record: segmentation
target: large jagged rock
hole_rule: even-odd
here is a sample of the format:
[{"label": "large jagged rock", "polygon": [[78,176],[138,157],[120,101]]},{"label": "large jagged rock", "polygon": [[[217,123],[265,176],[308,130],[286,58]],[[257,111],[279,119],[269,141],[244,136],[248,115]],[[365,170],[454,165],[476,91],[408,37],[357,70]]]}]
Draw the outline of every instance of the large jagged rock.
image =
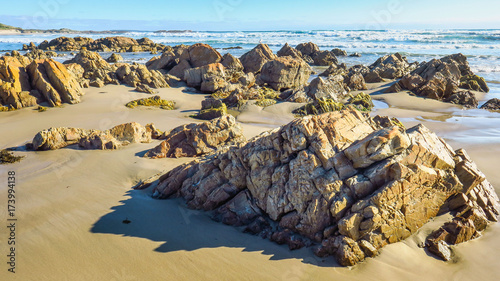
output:
[{"label": "large jagged rock", "polygon": [[228,53],[224,55],[221,62],[222,64],[225,68],[234,72],[238,72],[243,71],[244,68],[240,60],[229,53]]},{"label": "large jagged rock", "polygon": [[287,43],[277,52],[278,57],[281,57],[290,56],[296,59],[302,59],[302,55],[301,52],[296,49],[295,49],[292,47]]},{"label": "large jagged rock", "polygon": [[400,78],[409,73],[416,68],[417,64],[411,64],[407,61],[406,57],[401,56],[399,53],[395,53],[381,57],[374,63],[369,66],[371,72],[364,74],[369,78],[371,83],[375,82],[379,82],[383,81],[376,78],[377,76],[381,78],[390,79],[396,79]]},{"label": "large jagged rock", "polygon": [[263,66],[269,61],[275,60],[277,57],[266,44],[259,44],[255,48],[241,56],[240,60],[244,67],[244,71],[247,73],[249,72],[256,73],[260,72]]},{"label": "large jagged rock", "polygon": [[69,128],[65,127],[59,128],[52,128],[41,131],[34,136],[32,143],[28,146],[33,150],[56,150],[70,145],[77,144],[83,149],[113,149],[133,143],[146,143],[151,141],[152,131],[137,123],[133,122],[116,126],[111,129],[105,131],[95,130],[89,130],[77,128]]},{"label": "large jagged rock", "polygon": [[490,221],[495,221],[499,213],[498,198],[494,190],[463,150],[454,151],[441,139],[421,124],[405,131],[399,121],[380,116],[372,117],[351,109],[342,111],[296,119],[287,125],[259,135],[243,145],[220,150],[175,168],[159,178],[152,195],[158,198],[183,197],[190,208],[213,211],[215,219],[231,225],[246,225],[246,231],[257,233],[279,243],[287,243],[292,250],[307,245],[316,245],[315,254],[321,257],[333,255],[341,265],[351,266],[369,257],[375,257],[383,246],[406,239],[438,214],[450,211],[456,218],[443,227],[443,232],[428,242],[444,241],[453,245],[477,237]]},{"label": "large jagged rock", "polygon": [[296,48],[302,55],[306,55],[307,56],[312,57],[313,54],[320,51],[319,47],[315,44],[311,42],[307,42],[309,43],[302,43],[297,45]]},{"label": "large jagged rock", "polygon": [[169,86],[164,76],[159,71],[153,70],[149,70],[145,65],[137,64],[114,64],[117,68],[115,73],[118,80],[127,85],[131,87],[137,87],[141,85],[146,85],[153,88],[168,88]]},{"label": "large jagged rock", "polygon": [[344,81],[344,77],[341,75],[336,75],[325,78],[319,77],[312,80],[309,85],[305,87],[294,92],[287,100],[291,102],[309,102],[320,99],[331,99],[337,102],[341,102],[347,95],[350,90]]},{"label": "large jagged rock", "polygon": [[444,100],[449,98],[454,94],[460,91],[459,87],[467,89],[472,89],[485,92],[489,91],[483,79],[472,73],[468,64],[467,59],[463,54],[456,54],[438,59],[434,59],[429,62],[421,64],[417,69],[406,75],[398,82],[389,88],[386,92],[397,92],[403,90],[409,90],[420,96],[440,100]]},{"label": "large jagged rock", "polygon": [[483,109],[497,111],[499,111],[500,109],[500,99],[496,98],[494,98],[489,100],[479,108]]},{"label": "large jagged rock", "polygon": [[280,57],[268,62],[261,67],[260,80],[276,90],[295,88],[303,86],[308,80],[311,74],[312,70],[309,65],[300,59],[296,59],[289,57]]},{"label": "large jagged rock", "polygon": [[70,64],[75,63],[80,65],[84,70],[83,78],[88,79],[92,82],[98,80],[103,81],[104,84],[119,84],[118,80],[115,77],[114,70],[112,66],[101,57],[98,53],[89,51],[83,48],[73,59],[64,62],[64,64]]},{"label": "large jagged rock", "polygon": [[221,88],[225,86],[225,69],[223,65],[219,63],[213,63],[215,64],[206,65],[201,67],[193,68],[185,70],[184,75],[184,79],[189,87],[194,87],[199,88],[203,91],[210,92],[214,92]]},{"label": "large jagged rock", "polygon": [[158,146],[146,153],[144,157],[154,158],[169,158],[192,157],[199,156],[213,152],[226,146],[237,145],[246,141],[243,135],[241,126],[237,124],[235,118],[230,115],[226,115],[222,117],[198,124],[194,123],[177,127],[164,136],[160,138],[165,140]]},{"label": "large jagged rock", "polygon": [[47,59],[45,60],[34,60],[27,68],[32,80],[32,87],[40,92],[45,98],[51,106],[58,106],[62,102],[72,104],[80,103],[80,97],[84,94],[75,76],[67,70],[64,65],[51,59]]},{"label": "large jagged rock", "polygon": [[221,62],[222,58],[220,53],[207,44],[198,43],[191,46],[187,49],[187,53],[185,53],[185,56],[189,56],[189,58],[186,58],[190,63],[192,67],[196,68],[197,67],[201,67],[207,65]]},{"label": "large jagged rock", "polygon": [[38,96],[33,95],[30,79],[25,68],[30,62],[27,58],[24,57],[4,56],[0,58],[0,103],[5,106],[16,109],[36,105]]}]

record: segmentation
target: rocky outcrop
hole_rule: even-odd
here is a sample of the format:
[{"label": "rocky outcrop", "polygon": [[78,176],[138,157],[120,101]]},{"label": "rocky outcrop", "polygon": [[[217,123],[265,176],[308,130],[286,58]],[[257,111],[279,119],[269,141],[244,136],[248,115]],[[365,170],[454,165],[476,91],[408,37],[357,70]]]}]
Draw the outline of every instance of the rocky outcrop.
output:
[{"label": "rocky outcrop", "polygon": [[139,87],[145,89],[147,85],[147,87],[156,88],[154,89],[163,88],[169,88],[169,85],[166,80],[164,76],[159,71],[153,70],[149,70],[145,65],[133,63],[132,65],[128,64],[115,64],[116,69],[115,73],[116,78],[121,82],[131,87]]},{"label": "rocky outcrop", "polygon": [[385,79],[395,79],[402,78],[403,76],[408,74],[416,68],[418,64],[416,63],[411,64],[407,61],[406,57],[401,56],[398,52],[394,54],[388,55],[379,58],[376,62],[369,66],[370,70],[369,72],[365,74],[365,78],[371,82],[369,83],[381,82]]},{"label": "rocky outcrop", "polygon": [[164,141],[158,146],[146,153],[144,157],[153,158],[170,158],[193,157],[199,156],[217,151],[223,147],[237,145],[246,141],[242,133],[242,128],[231,115],[226,115],[216,119],[198,124],[194,123],[180,126],[172,130],[161,137]]},{"label": "rocky outcrop", "polygon": [[[311,42],[306,43],[302,43],[296,46],[296,49],[301,56],[304,60],[312,65],[321,66],[326,66],[335,65],[339,63],[334,53],[330,51],[321,51],[317,45]],[[284,50],[288,53],[291,53],[291,51]]]},{"label": "rocky outcrop", "polygon": [[300,59],[296,59],[289,57],[280,57],[274,60],[268,62],[261,67],[260,80],[275,90],[279,91],[283,89],[298,88],[305,84],[308,80],[311,74],[312,70],[309,65]]},{"label": "rocky outcrop", "polygon": [[420,96],[440,100],[445,100],[449,98],[454,94],[460,91],[459,86],[468,89],[472,88],[484,92],[489,90],[486,85],[483,79],[473,74],[468,64],[467,59],[463,54],[455,54],[439,59],[434,59],[429,62],[421,64],[417,69],[406,75],[398,82],[389,88],[386,92],[397,92],[403,90],[409,90]]},{"label": "rocky outcrop", "polygon": [[214,92],[221,88],[225,86],[225,69],[223,65],[219,63],[212,64],[200,67],[187,69],[184,74],[184,79],[189,87],[199,88],[203,91],[210,92]]},{"label": "rocky outcrop", "polygon": [[83,78],[88,80],[92,83],[97,80],[105,84],[119,84],[119,83],[114,74],[114,70],[112,66],[101,57],[98,53],[89,51],[83,48],[73,59],[64,62],[64,64],[70,64],[75,63],[80,65],[84,69]]},{"label": "rocky outcrop", "polygon": [[[97,39],[95,40],[90,38],[80,37],[71,38],[65,37],[58,37],[50,41],[44,41],[37,47],[42,50],[61,51],[80,51],[83,47],[90,51],[105,52],[154,52],[165,49],[165,45],[155,43],[148,38],[136,39],[120,36],[115,37],[109,37]],[[27,45],[24,49],[30,49]]]},{"label": "rocky outcrop", "polygon": [[206,120],[210,120],[214,119],[219,118],[228,114],[227,111],[227,107],[225,103],[224,104],[222,100],[210,97],[202,101],[202,106],[200,111],[196,116],[197,119]]},{"label": "rocky outcrop", "polygon": [[73,104],[80,102],[80,96],[84,94],[74,74],[67,70],[64,65],[51,59],[37,60],[31,61],[25,57],[2,57],[0,60],[0,101],[2,105],[12,108],[17,109],[36,105],[40,103],[48,102],[50,106],[59,106],[62,102]]},{"label": "rocky outcrop", "polygon": [[470,91],[461,91],[451,95],[450,97],[444,100],[444,102],[447,102],[464,106],[466,108],[477,108],[478,106],[478,101],[474,93]]},{"label": "rocky outcrop", "polygon": [[104,131],[62,127],[63,128],[52,128],[41,131],[35,135],[32,142],[28,147],[33,150],[56,150],[70,145],[77,144],[83,149],[100,149],[104,150],[111,149],[115,149],[133,143],[146,143],[151,141],[151,136],[152,132],[145,127],[137,123],[133,122],[116,126],[109,130]]},{"label": "rocky outcrop", "polygon": [[114,53],[107,59],[107,62],[111,63],[115,63],[118,62],[123,61],[123,57],[121,55]]},{"label": "rocky outcrop", "polygon": [[494,98],[489,100],[479,108],[489,110],[495,111],[499,111],[500,109],[500,99],[496,98]]},{"label": "rocky outcrop", "polygon": [[287,43],[277,52],[278,57],[281,57],[290,56],[293,58],[298,59],[302,59],[302,54],[299,50],[295,49],[292,47]]},{"label": "rocky outcrop", "polygon": [[256,73],[260,72],[263,66],[268,62],[276,59],[277,57],[266,44],[259,44],[255,48],[241,56],[240,59],[241,63],[243,64],[245,73],[250,73],[248,72]]},{"label": "rocky outcrop", "polygon": [[243,71],[244,68],[240,60],[229,53],[226,53],[222,58],[221,64],[227,69],[234,72],[239,72]]},{"label": "rocky outcrop", "polygon": [[212,211],[215,219],[231,225],[246,226],[245,231],[255,233],[279,243],[287,243],[292,250],[307,245],[313,245],[315,254],[321,257],[334,256],[341,265],[351,266],[377,254],[385,245],[404,240],[438,214],[450,211],[455,218],[450,225],[442,228],[447,232],[428,241],[444,241],[450,245],[476,238],[490,221],[495,221],[499,213],[497,196],[493,188],[462,150],[454,151],[441,139],[422,125],[405,130],[399,121],[379,116],[372,118],[353,109],[297,119],[282,127],[259,135],[243,145],[220,150],[173,169],[158,180],[153,196],[159,198],[182,197],[190,208]]}]

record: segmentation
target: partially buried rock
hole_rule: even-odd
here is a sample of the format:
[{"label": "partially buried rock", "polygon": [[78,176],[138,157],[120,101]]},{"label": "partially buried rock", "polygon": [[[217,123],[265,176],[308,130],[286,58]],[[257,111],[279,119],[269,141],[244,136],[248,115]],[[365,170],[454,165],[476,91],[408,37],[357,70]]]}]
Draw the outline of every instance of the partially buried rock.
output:
[{"label": "partially buried rock", "polygon": [[77,144],[84,149],[113,149],[133,143],[146,143],[151,141],[151,131],[137,123],[133,122],[116,126],[109,130],[104,131],[96,130],[89,130],[78,128],[69,128],[65,127],[59,128],[51,128],[47,130],[43,130],[36,134],[28,148],[35,150],[56,150],[70,145]]},{"label": "partially buried rock", "polygon": [[135,90],[138,92],[141,92],[150,94],[154,94],[156,93],[152,88],[147,85],[140,83],[142,84],[138,84]]},{"label": "partially buried rock", "polygon": [[448,98],[443,101],[447,102],[460,105],[461,105],[467,108],[477,108],[478,106],[478,101],[475,95],[475,94],[470,91],[462,91],[456,93],[452,95]]},{"label": "partially buried rock", "polygon": [[206,120],[210,120],[221,117],[227,115],[227,108],[226,104],[222,102],[222,100],[210,98],[207,99],[202,101],[202,107],[200,111],[196,116],[197,119]]},{"label": "partially buried rock", "polygon": [[199,156],[205,154],[213,152],[225,146],[236,145],[247,141],[243,135],[241,126],[237,124],[235,118],[229,115],[228,115],[206,122],[198,124],[193,123],[175,128],[163,137],[164,141],[158,146],[146,153],[145,157],[154,158],[174,158]]},{"label": "partially buried rock", "polygon": [[500,99],[494,98],[489,100],[479,108],[489,110],[495,111],[499,111],[500,109]]},{"label": "partially buried rock", "polygon": [[[279,243],[286,243],[292,249],[307,245],[316,245],[315,253],[321,257],[334,256],[341,265],[350,266],[377,255],[384,246],[404,240],[416,232],[431,219],[444,212],[451,212],[453,218],[428,239],[431,249],[444,259],[448,259],[447,246],[478,238],[490,222],[496,221],[499,214],[499,201],[494,189],[463,150],[455,151],[439,137],[421,124],[407,130],[396,120],[380,116],[372,117],[355,110],[350,109],[321,115],[298,118],[286,125],[260,135],[243,144],[219,150],[173,169],[161,177],[153,192],[155,198],[182,197],[190,208],[212,211],[216,219],[234,226],[248,225],[247,229],[254,232],[263,231],[261,235]],[[179,132],[179,139],[184,139],[186,135]]]},{"label": "partially buried rock", "polygon": [[161,97],[157,95],[152,97],[139,99],[128,102],[125,106],[129,108],[134,108],[138,106],[157,107],[167,110],[173,110],[175,107],[175,102],[161,99]]}]

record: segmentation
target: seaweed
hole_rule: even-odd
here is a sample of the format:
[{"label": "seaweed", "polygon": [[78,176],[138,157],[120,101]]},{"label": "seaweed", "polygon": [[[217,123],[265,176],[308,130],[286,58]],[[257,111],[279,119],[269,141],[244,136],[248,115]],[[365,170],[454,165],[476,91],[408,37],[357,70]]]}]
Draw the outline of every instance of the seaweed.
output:
[{"label": "seaweed", "polygon": [[37,110],[40,112],[48,111],[47,110],[48,108],[43,106],[38,106]]},{"label": "seaweed", "polygon": [[371,96],[363,92],[361,92],[355,96],[351,96],[351,97],[348,103],[354,105],[358,110],[363,111],[370,111],[372,110],[374,106]]},{"label": "seaweed", "polygon": [[258,101],[254,104],[261,107],[267,107],[275,104],[278,102],[274,99],[259,99],[261,100],[256,100]]},{"label": "seaweed", "polygon": [[0,164],[9,164],[21,161],[24,157],[25,156],[16,156],[11,152],[5,149],[0,151]]},{"label": "seaweed", "polygon": [[309,103],[293,112],[294,113],[300,116],[311,115],[317,115],[329,112],[342,110],[344,108],[344,104],[337,102],[332,99],[322,97],[310,103]]},{"label": "seaweed", "polygon": [[227,108],[226,104],[222,103],[222,106],[218,107],[207,108],[200,111],[198,115],[197,115],[190,116],[197,119],[205,120],[209,120],[223,116],[227,114]]},{"label": "seaweed", "polygon": [[159,96],[154,96],[152,97],[135,100],[128,102],[125,106],[129,108],[134,108],[138,106],[143,106],[158,107],[162,109],[168,110],[172,110],[175,109],[175,102],[161,99],[161,97]]},{"label": "seaweed", "polygon": [[484,92],[489,92],[489,87],[488,87],[484,78],[474,74],[470,75],[464,76],[460,79],[460,83],[459,87],[465,89]]}]

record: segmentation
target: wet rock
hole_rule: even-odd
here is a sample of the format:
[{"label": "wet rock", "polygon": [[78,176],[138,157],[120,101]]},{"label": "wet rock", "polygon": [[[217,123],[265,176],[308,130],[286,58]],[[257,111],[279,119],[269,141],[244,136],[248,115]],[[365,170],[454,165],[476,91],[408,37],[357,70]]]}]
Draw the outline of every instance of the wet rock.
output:
[{"label": "wet rock", "polygon": [[470,91],[462,91],[451,95],[451,96],[443,101],[447,102],[460,105],[461,105],[467,108],[477,108],[478,106],[478,101],[475,95],[475,94]]},{"label": "wet rock", "polygon": [[306,64],[303,60],[295,59],[291,57],[281,57],[270,61],[263,65],[260,76],[261,81],[267,84],[275,90],[279,91],[282,89],[297,88],[305,84],[309,78],[312,71],[309,65]]},{"label": "wet rock", "polygon": [[164,141],[158,146],[146,153],[144,157],[154,158],[169,158],[192,157],[198,156],[213,152],[224,146],[236,145],[246,140],[242,133],[242,128],[230,114],[207,122],[197,124],[193,123],[175,128],[161,137]]},{"label": "wet rock", "polygon": [[347,56],[347,52],[344,50],[342,50],[338,48],[335,48],[331,50],[332,54],[334,54],[336,56]]},{"label": "wet rock", "polygon": [[500,99],[494,98],[489,100],[479,108],[483,109],[496,111],[500,110]]},{"label": "wet rock", "polygon": [[295,59],[302,59],[302,54],[296,49],[295,49],[292,47],[287,43],[277,52],[278,57],[281,57],[290,56]]},{"label": "wet rock", "polygon": [[107,62],[114,63],[118,62],[123,61],[123,57],[121,55],[114,53],[107,59]]},{"label": "wet rock", "polygon": [[315,44],[311,42],[307,42],[309,43],[302,43],[296,46],[296,50],[298,50],[302,55],[306,55],[307,56],[312,57],[313,54],[320,51],[319,47]]}]

